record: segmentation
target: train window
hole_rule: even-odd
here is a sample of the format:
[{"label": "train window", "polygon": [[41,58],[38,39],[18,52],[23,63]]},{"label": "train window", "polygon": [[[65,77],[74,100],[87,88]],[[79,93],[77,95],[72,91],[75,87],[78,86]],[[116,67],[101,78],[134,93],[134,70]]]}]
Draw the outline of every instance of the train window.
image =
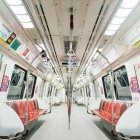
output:
[{"label": "train window", "polygon": [[[34,94],[34,92],[36,81],[36,76],[32,74],[30,74],[28,78],[28,83],[29,81],[28,86],[29,86],[28,89],[29,89],[28,94],[28,98],[32,98]],[[25,95],[25,97],[26,97],[26,96]]]},{"label": "train window", "polygon": [[24,83],[26,76],[26,71],[18,66],[16,65],[15,64],[14,69],[12,75],[9,89],[7,97],[8,100],[15,100],[22,99],[23,97],[25,87]]},{"label": "train window", "polygon": [[[130,89],[129,82],[126,69],[125,66],[123,66],[118,69],[114,71],[114,83],[115,83],[114,87],[116,98],[116,99],[121,100],[132,100],[131,92]],[[110,75],[107,75],[102,78],[105,94],[106,98],[109,98],[113,97],[110,95],[112,95],[110,90],[111,86],[111,84]]]},{"label": "train window", "polygon": [[126,69],[127,68],[123,67],[115,71],[114,72],[115,76],[122,87],[126,87],[129,86],[128,76],[127,75]]},{"label": "train window", "polygon": [[117,96],[117,99],[122,100],[132,100],[132,98],[130,88],[129,82],[126,69],[125,66],[122,66],[122,67],[114,71],[115,81],[115,88]]},{"label": "train window", "polygon": [[108,75],[104,76],[102,79],[105,93],[106,98],[111,98],[112,97],[111,88],[111,81],[109,73]]}]

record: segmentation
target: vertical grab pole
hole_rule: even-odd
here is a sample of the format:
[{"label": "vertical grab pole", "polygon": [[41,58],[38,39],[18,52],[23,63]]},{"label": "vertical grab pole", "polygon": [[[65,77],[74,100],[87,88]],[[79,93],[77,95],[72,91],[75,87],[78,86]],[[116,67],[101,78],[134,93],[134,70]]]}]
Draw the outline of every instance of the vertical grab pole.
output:
[{"label": "vertical grab pole", "polygon": [[111,64],[106,56],[104,56],[98,49],[97,51],[106,61],[109,65],[111,73],[111,78],[112,76],[111,83],[111,89],[110,90],[112,94],[112,120],[111,118],[112,124],[112,134],[114,132],[114,128],[113,124],[114,120],[114,96],[115,98],[114,89],[114,75],[113,70]]},{"label": "vertical grab pole", "polygon": [[68,105],[68,123],[69,123],[68,127],[70,130],[70,123],[71,109],[71,77],[69,77],[68,80],[68,93],[67,97]]},{"label": "vertical grab pole", "polygon": [[26,113],[25,114],[26,118],[26,122],[25,129],[27,133],[28,129],[28,104],[29,98],[28,97],[29,93],[28,95],[29,91],[29,87],[28,85],[29,81],[29,78],[28,80],[30,73],[30,68],[32,64],[36,59],[36,58],[40,57],[38,56],[42,54],[46,51],[42,50],[39,54],[37,54],[29,64],[30,64],[27,70],[26,81],[25,89],[26,89],[25,95],[26,99]]},{"label": "vertical grab pole", "polygon": [[[73,48],[73,39],[74,41],[73,36],[74,23],[73,20],[73,14],[74,10],[72,6],[70,9],[70,41],[68,55],[69,53],[69,60],[67,61],[70,61],[71,68],[70,66],[71,69],[72,65],[71,62],[73,61],[73,57],[72,59],[74,51]],[[68,101],[67,100],[68,104],[68,113],[69,127],[70,130],[70,122],[71,112],[71,108],[72,100],[71,102],[72,98],[71,100],[72,96],[72,85],[71,81],[72,83],[71,79],[71,75],[70,71],[68,71],[69,75],[68,76],[68,89],[67,93],[68,93],[67,97]]]}]

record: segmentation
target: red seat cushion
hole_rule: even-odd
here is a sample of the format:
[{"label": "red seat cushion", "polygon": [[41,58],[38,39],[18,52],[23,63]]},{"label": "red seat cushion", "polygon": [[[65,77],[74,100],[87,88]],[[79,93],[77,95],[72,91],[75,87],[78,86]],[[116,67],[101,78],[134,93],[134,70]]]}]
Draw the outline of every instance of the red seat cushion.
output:
[{"label": "red seat cushion", "polygon": [[35,108],[35,109],[39,109],[39,107],[37,99],[34,99],[33,101]]},{"label": "red seat cushion", "polygon": [[114,123],[115,125],[118,121],[123,112],[122,107],[123,109],[123,103],[121,102],[116,102],[116,104],[114,106]]},{"label": "red seat cushion", "polygon": [[[39,109],[38,103],[37,99],[33,100],[29,100],[28,105],[28,119],[29,123],[33,121],[34,120],[39,119],[37,118],[45,113],[45,110],[43,110]],[[24,125],[25,125],[26,121],[26,107],[27,103],[26,105],[27,102],[22,100],[23,101],[15,102],[8,102],[7,104],[12,107],[19,116]]]}]

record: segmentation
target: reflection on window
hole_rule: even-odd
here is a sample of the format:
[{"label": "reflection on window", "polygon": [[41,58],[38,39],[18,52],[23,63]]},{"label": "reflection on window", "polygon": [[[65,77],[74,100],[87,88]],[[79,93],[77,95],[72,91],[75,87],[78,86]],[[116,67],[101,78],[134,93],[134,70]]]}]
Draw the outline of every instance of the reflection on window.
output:
[{"label": "reflection on window", "polygon": [[110,75],[107,75],[103,77],[103,83],[106,97],[109,98],[113,97],[112,96],[111,91],[111,82]]},{"label": "reflection on window", "polygon": [[28,98],[32,98],[33,97],[35,85],[36,81],[36,77],[34,75],[30,74],[28,78]]},{"label": "reflection on window", "polygon": [[25,77],[25,72],[26,74],[25,70],[22,69],[17,66],[15,66],[13,71],[10,84],[9,91],[7,97],[7,99],[12,100],[22,99],[24,92],[25,87],[24,83]]},{"label": "reflection on window", "polygon": [[125,66],[122,66],[122,67],[114,71],[115,81],[116,85],[116,89],[117,97],[119,100],[132,100],[132,98],[130,88],[129,82],[126,69]]},{"label": "reflection on window", "polygon": [[[130,89],[129,82],[126,69],[125,66],[123,66],[118,69],[114,71],[114,83],[115,83],[114,87],[116,98],[120,100],[132,100],[131,92]],[[111,98],[112,96],[110,95],[112,95],[110,91],[111,86],[111,82],[110,77],[111,76],[107,75],[102,78],[103,82],[104,89],[106,98]]]},{"label": "reflection on window", "polygon": [[129,86],[129,83],[126,71],[126,69],[122,68],[114,72],[117,79],[121,86],[124,87]]}]

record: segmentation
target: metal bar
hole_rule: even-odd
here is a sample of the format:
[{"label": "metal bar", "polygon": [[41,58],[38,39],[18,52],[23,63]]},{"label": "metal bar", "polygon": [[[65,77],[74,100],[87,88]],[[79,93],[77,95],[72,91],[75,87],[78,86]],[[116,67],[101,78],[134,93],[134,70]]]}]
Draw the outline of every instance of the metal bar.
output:
[{"label": "metal bar", "polygon": [[25,130],[28,130],[28,104],[29,98],[28,97],[29,93],[28,95],[29,91],[29,86],[28,85],[29,81],[30,69],[30,68],[32,64],[36,59],[37,58],[42,54],[44,53],[43,49],[41,52],[36,55],[30,63],[30,64],[27,70],[26,81],[25,89],[26,89],[25,95],[26,99],[26,111],[25,115],[26,117],[26,121]]},{"label": "metal bar", "polygon": [[112,120],[111,118],[112,124],[112,131],[114,131],[114,125],[113,127],[114,117],[114,100],[115,96],[114,91],[114,75],[113,70],[111,64],[106,56],[104,56],[98,49],[97,51],[106,61],[109,65],[111,73],[110,76],[112,77],[111,84],[111,89],[110,90],[112,94]]}]

